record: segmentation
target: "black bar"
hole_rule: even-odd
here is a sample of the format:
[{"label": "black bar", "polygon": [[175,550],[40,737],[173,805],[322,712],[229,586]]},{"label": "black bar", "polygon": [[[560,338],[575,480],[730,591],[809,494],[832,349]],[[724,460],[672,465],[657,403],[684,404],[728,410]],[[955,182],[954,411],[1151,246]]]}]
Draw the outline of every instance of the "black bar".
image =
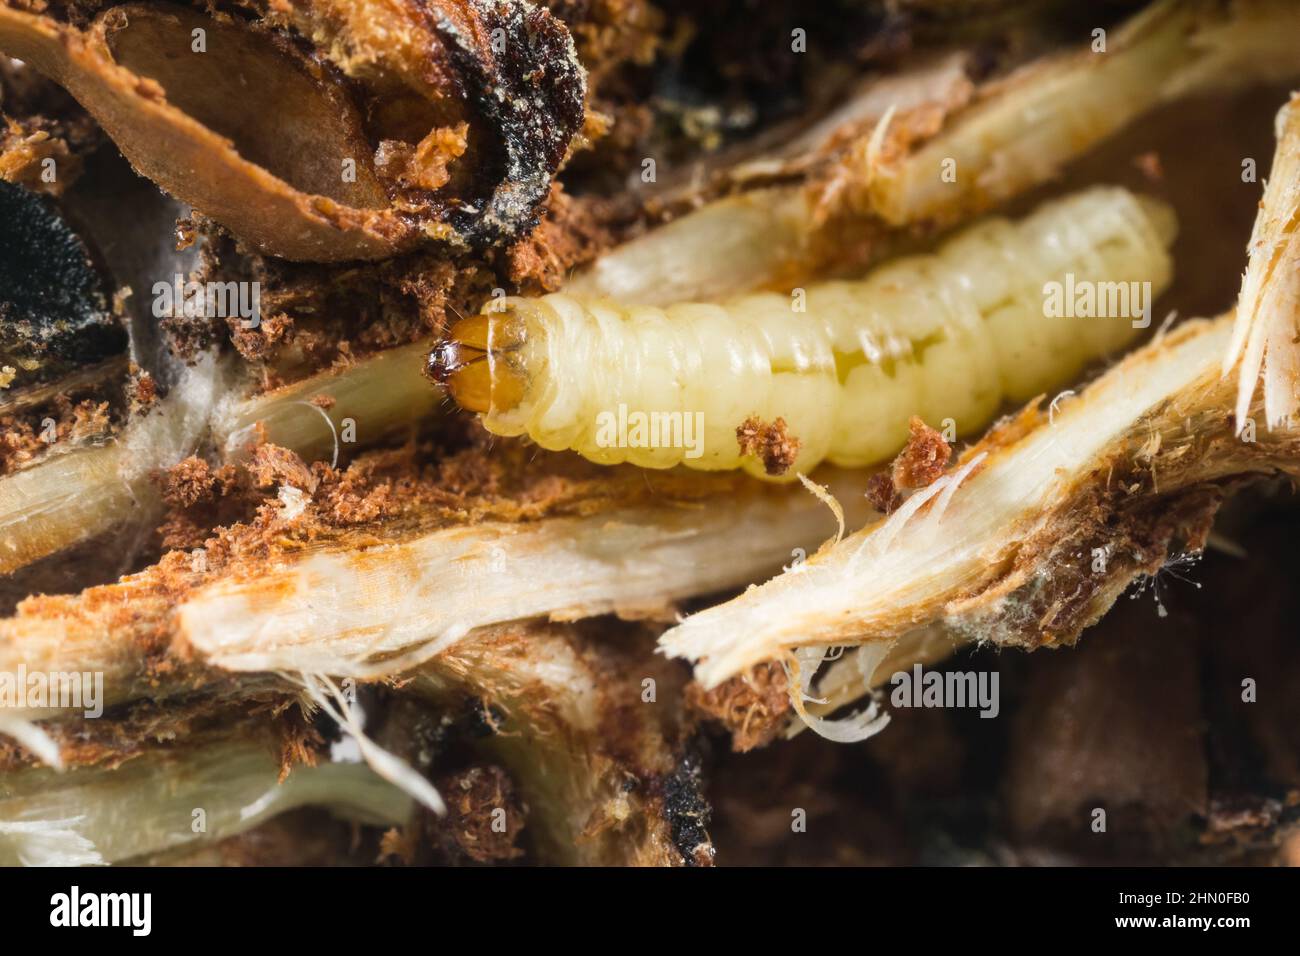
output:
[{"label": "black bar", "polygon": [[[751,931],[766,948],[783,935],[807,945],[847,931],[867,949],[884,938],[929,943],[949,937],[987,944],[1092,939],[1184,939],[1191,935],[1232,941],[1255,929],[1278,935],[1293,925],[1299,878],[1287,869],[1098,869],[640,870],[539,870],[518,868],[410,869],[101,869],[0,871],[0,910],[7,944],[33,936],[97,938],[128,946],[147,940],[196,944],[327,946],[333,952],[346,943],[445,946],[460,937],[469,946],[477,935],[499,953],[515,933],[529,947],[560,945],[570,936],[628,944],[639,935],[649,945],[721,937],[734,944]],[[70,905],[73,885],[84,909],[88,894],[149,893],[149,934],[137,937],[130,925],[92,928],[50,925],[60,893]],[[610,922],[625,929],[613,938],[604,935]],[[1225,926],[1215,921],[1244,919],[1249,925]],[[1149,925],[1119,925],[1130,919],[1153,920]]]}]

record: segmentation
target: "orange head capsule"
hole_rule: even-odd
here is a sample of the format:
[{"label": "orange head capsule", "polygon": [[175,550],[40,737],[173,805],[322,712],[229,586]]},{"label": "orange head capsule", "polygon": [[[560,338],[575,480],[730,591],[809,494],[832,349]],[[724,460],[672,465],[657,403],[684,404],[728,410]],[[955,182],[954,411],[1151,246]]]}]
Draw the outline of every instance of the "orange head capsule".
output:
[{"label": "orange head capsule", "polygon": [[503,412],[513,409],[523,398],[527,380],[516,360],[525,339],[523,323],[507,311],[495,311],[462,319],[452,326],[446,338],[431,350],[427,364],[427,375],[444,388],[460,407],[476,413]]}]

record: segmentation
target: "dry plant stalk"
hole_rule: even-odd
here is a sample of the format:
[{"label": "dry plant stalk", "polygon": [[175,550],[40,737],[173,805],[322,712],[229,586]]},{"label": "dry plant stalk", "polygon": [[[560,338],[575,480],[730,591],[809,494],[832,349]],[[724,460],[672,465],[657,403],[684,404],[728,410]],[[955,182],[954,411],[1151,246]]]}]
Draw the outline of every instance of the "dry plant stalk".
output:
[{"label": "dry plant stalk", "polygon": [[[606,252],[566,283],[563,291],[581,298],[602,298],[651,305],[720,299],[750,290],[793,286],[835,256],[817,233],[825,217],[821,207],[832,205],[798,182],[813,178],[844,145],[842,140],[864,139],[887,114],[938,117],[967,103],[972,93],[965,55],[952,55],[868,82],[847,102],[794,141],[778,145],[776,156],[766,153],[723,171],[734,194],[718,197]],[[867,224],[856,224],[879,248],[878,256],[897,242]],[[698,188],[693,182],[683,203],[689,205]],[[671,204],[670,197],[655,196],[650,203]],[[763,185],[788,179],[796,184]]]},{"label": "dry plant stalk", "polygon": [[103,444],[50,449],[41,459],[0,479],[0,573],[4,575],[131,520],[156,514],[158,497],[149,477],[154,469],[167,467],[194,452],[205,438],[210,417],[224,391],[230,365],[207,358],[183,374],[170,399],[139,418]]},{"label": "dry plant stalk", "polygon": [[[0,574],[9,573],[129,522],[146,520],[158,512],[159,495],[151,476],[213,443],[219,462],[240,461],[252,446],[263,440],[294,451],[308,461],[325,460],[337,466],[341,449],[364,448],[435,412],[438,397],[421,372],[427,348],[417,344],[386,350],[344,368],[321,372],[296,383],[242,400],[230,362],[206,358],[183,375],[170,394],[104,444],[51,449],[44,457],[0,479]],[[347,432],[346,419],[352,419],[354,435]]]},{"label": "dry plant stalk", "polygon": [[[1066,163],[1160,105],[1190,95],[1291,78],[1296,73],[1288,39],[1300,28],[1300,9],[1285,0],[1257,0],[1228,4],[1204,0],[1161,0],[1083,50],[1038,60],[985,87],[970,105],[950,117],[941,133],[917,147],[900,149],[884,139],[874,157],[854,195],[861,207],[894,226],[925,221],[950,221],[991,207],[1055,176]],[[954,179],[939,175],[947,167],[964,186],[954,189]]]},{"label": "dry plant stalk", "polygon": [[1251,443],[1235,438],[1230,387],[1220,379],[1220,362],[1230,337],[1230,319],[1187,323],[1126,358],[1051,417],[1031,406],[968,451],[953,472],[911,497],[899,510],[818,555],[801,567],[724,604],[697,614],[662,636],[663,651],[695,661],[697,678],[709,688],[757,663],[801,647],[893,641],[930,623],[973,639],[1032,647],[1070,642],[1102,615],[1135,576],[1157,573],[1173,549],[1200,550],[1222,496],[1243,478],[1300,472],[1300,433],[1281,428]]},{"label": "dry plant stalk", "polygon": [[[276,815],[301,806],[322,806],[363,824],[391,826],[407,823],[413,807],[410,798],[360,763],[327,762],[314,766],[298,764],[285,777],[277,750],[278,742],[265,728],[236,723],[231,729],[181,737],[170,744],[146,743],[131,751],[61,772],[46,768],[6,769],[0,782],[0,866],[72,866],[122,863],[138,857],[209,844],[249,830]],[[201,828],[196,825],[196,808],[202,811]]]},{"label": "dry plant stalk", "polygon": [[1295,265],[1300,259],[1300,96],[1295,96],[1279,112],[1276,123],[1278,143],[1262,206],[1249,243],[1249,262],[1243,281],[1231,343],[1222,361],[1225,376],[1238,366],[1238,388],[1234,414],[1239,430],[1247,428],[1249,409],[1262,375],[1263,414],[1269,429],[1289,424],[1300,407],[1300,269]]},{"label": "dry plant stalk", "polygon": [[[239,556],[220,569],[197,571],[189,554],[173,552],[152,568],[77,595],[37,597],[21,603],[15,616],[0,621],[0,670],[102,670],[109,707],[143,696],[164,697],[227,681],[231,673],[290,672],[370,679],[404,672],[485,626],[536,617],[570,620],[613,612],[664,617],[677,600],[745,585],[762,577],[825,537],[832,524],[824,507],[802,491],[755,486],[743,479],[668,484],[637,502],[640,480],[625,474],[621,485],[598,483],[576,508],[534,520],[484,520],[462,525],[432,516],[344,530],[295,545],[290,536],[294,519],[284,519],[282,544],[268,554],[256,539],[241,546],[238,527],[230,535]],[[832,491],[847,491],[849,477],[827,475]],[[870,510],[854,501],[849,520],[864,521]]]},{"label": "dry plant stalk", "polygon": [[[681,673],[652,654],[653,631],[629,625],[630,633],[599,640],[571,625],[522,623],[484,628],[438,654],[400,681],[403,694],[453,713],[471,701],[491,730],[475,749],[508,770],[528,808],[525,835],[540,861],[558,865],[651,865],[710,864],[713,855],[702,824],[697,763],[684,746],[684,726],[673,702],[680,700]],[[412,798],[361,763],[283,764],[283,743],[267,732],[265,716],[256,716],[219,731],[188,729],[189,718],[259,699],[281,700],[294,684],[265,673],[217,684],[176,686],[161,712],[143,704],[146,734],[169,742],[139,746],[110,733],[107,745],[76,731],[77,725],[49,725],[65,772],[30,765],[6,766],[0,792],[0,863],[109,863],[214,843],[297,806],[321,806],[357,822],[404,827],[412,822]],[[648,707],[642,698],[646,678],[653,678],[662,703]],[[206,832],[191,829],[193,807],[204,808]],[[114,719],[131,720],[131,709]]]}]

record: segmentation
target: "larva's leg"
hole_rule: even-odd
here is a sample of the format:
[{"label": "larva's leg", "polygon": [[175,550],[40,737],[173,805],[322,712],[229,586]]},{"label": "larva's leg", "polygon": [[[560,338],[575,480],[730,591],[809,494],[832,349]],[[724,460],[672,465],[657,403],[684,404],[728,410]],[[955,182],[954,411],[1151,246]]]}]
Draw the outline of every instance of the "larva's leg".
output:
[{"label": "larva's leg", "polygon": [[[570,449],[600,463],[630,462],[645,467],[736,468],[767,478],[768,463],[741,454],[735,428],[746,420],[784,421],[799,450],[782,477],[787,481],[827,459],[841,465],[864,466],[890,457],[903,443],[913,414],[968,434],[985,425],[1005,398],[1021,400],[1069,381],[1085,364],[1131,341],[1148,322],[1151,300],[1171,279],[1172,215],[1161,205],[1115,188],[1097,188],[1044,206],[1018,225],[996,220],[975,226],[931,255],[910,257],[885,265],[861,281],[820,283],[790,295],[759,293],[718,304],[683,304],[662,308],[575,299],[567,295],[505,300],[505,308],[460,322],[431,358],[432,373],[495,434],[528,436],[546,449]],[[1075,286],[1092,291],[1093,307],[1076,309]],[[1062,314],[1051,311],[1050,287],[1060,286]],[[1115,302],[1101,301],[1105,285],[1114,286]]]}]

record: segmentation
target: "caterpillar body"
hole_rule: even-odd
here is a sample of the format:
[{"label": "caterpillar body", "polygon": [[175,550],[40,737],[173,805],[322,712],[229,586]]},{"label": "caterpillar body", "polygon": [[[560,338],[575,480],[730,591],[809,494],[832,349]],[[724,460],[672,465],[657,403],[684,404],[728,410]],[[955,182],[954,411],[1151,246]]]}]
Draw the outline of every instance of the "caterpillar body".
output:
[{"label": "caterpillar body", "polygon": [[[995,218],[968,228],[933,252],[884,264],[859,281],[823,281],[788,295],[764,291],[717,304],[685,303],[662,308],[584,300],[560,293],[537,298],[505,298],[457,324],[429,356],[430,373],[464,409],[480,412],[487,430],[502,436],[527,435],[547,450],[571,449],[598,463],[713,470],[740,468],[767,478],[762,462],[742,454],[735,428],[754,415],[768,423],[782,417],[800,447],[786,480],[824,460],[852,468],[884,461],[905,443],[912,415],[935,424],[951,418],[960,434],[975,431],[990,421],[1004,401],[1024,401],[1071,379],[1089,362],[1124,347],[1145,323],[1132,321],[1144,295],[1147,320],[1151,300],[1172,278],[1173,213],[1163,203],[1113,187],[1098,187],[1044,205],[1018,224]],[[1105,315],[1105,298],[1131,289],[1123,315]],[[1063,316],[1048,308],[1054,283],[1069,297]],[[611,442],[608,426],[616,421],[642,430]],[[1092,290],[1092,308],[1074,309],[1073,290]]]}]

